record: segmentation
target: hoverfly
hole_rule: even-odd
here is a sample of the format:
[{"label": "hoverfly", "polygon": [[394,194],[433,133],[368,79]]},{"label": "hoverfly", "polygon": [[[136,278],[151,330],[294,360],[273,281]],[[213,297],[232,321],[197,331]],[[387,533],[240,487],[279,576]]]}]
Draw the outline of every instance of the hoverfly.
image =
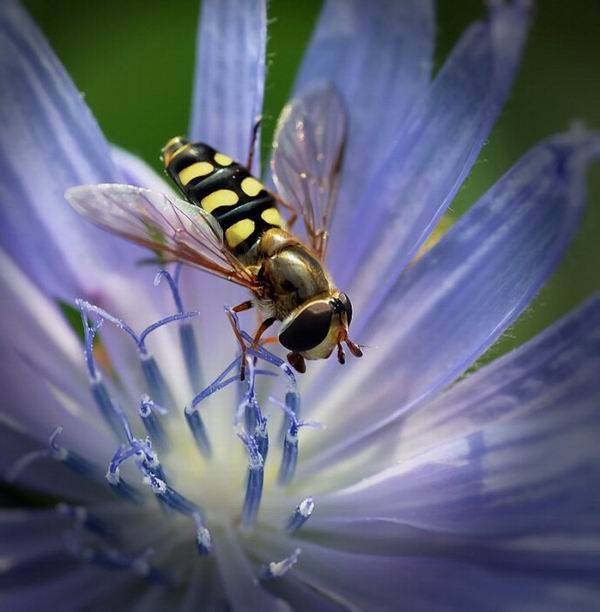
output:
[{"label": "hoverfly", "polygon": [[[353,315],[350,299],[335,286],[324,265],[329,227],[334,206],[346,139],[346,112],[337,90],[332,85],[322,85],[293,100],[283,109],[276,128],[272,164],[273,179],[280,195],[272,193],[250,174],[254,143],[245,167],[204,143],[193,143],[182,137],[171,138],[161,152],[166,171],[184,195],[186,200],[129,185],[111,184],[80,186],[67,191],[66,198],[74,209],[97,225],[157,252],[166,260],[187,263],[249,289],[254,298],[233,307],[234,313],[257,307],[263,319],[254,336],[254,345],[258,344],[264,332],[276,321],[282,322],[277,340],[288,350],[288,361],[299,372],[306,371],[305,359],[327,359],[336,348],[338,361],[345,363],[343,342],[356,357],[363,356],[360,348],[348,338],[348,329]],[[303,218],[308,240],[306,244],[290,231],[299,214]],[[287,225],[280,216],[278,204],[291,212]],[[247,347],[233,323],[243,354]]]}]

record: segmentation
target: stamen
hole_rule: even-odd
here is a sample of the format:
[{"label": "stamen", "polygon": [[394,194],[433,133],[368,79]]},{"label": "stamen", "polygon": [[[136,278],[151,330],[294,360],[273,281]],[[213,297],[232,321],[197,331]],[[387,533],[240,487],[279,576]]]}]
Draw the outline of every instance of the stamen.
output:
[{"label": "stamen", "polygon": [[90,377],[90,389],[95,402],[101,414],[105,421],[116,436],[119,441],[125,441],[123,430],[121,426],[121,420],[115,410],[115,406],[98,371],[95,379]]},{"label": "stamen", "polygon": [[212,545],[212,539],[209,531],[204,525],[202,517],[200,513],[194,513],[192,516],[196,526],[196,540],[198,553],[203,556],[208,554],[210,552]]},{"label": "stamen", "polygon": [[259,575],[262,580],[268,580],[281,577],[281,576],[285,575],[297,562],[302,549],[297,548],[291,555],[278,562],[273,562],[263,565]]},{"label": "stamen", "polygon": [[148,395],[143,395],[140,401],[139,414],[146,430],[149,436],[157,447],[162,450],[166,450],[169,446],[167,437],[159,418],[154,411],[158,412],[162,415],[166,414],[167,410],[156,404],[152,401]]},{"label": "stamen", "polygon": [[156,275],[153,283],[156,288],[159,284],[164,277],[167,281],[173,297],[177,311],[180,313],[184,312],[183,304],[178,287],[178,283],[181,269],[181,264],[177,263],[175,270],[175,278],[165,269],[161,269]]},{"label": "stamen", "polygon": [[[259,358],[280,368],[288,378],[288,383],[291,390],[297,389],[297,385],[295,376],[292,370],[288,364],[262,346],[257,346],[246,349],[248,354]],[[242,332],[244,339],[248,339],[251,340],[249,336],[246,332]]]},{"label": "stamen", "polygon": [[[300,395],[296,390],[287,390],[285,397],[285,404],[284,417],[279,435],[282,445],[285,440],[286,435],[292,422],[292,419],[288,413],[293,414],[296,419],[299,419],[301,406]],[[274,401],[272,397],[270,401]]]},{"label": "stamen", "polygon": [[309,519],[313,512],[315,507],[314,501],[312,497],[309,497],[302,500],[288,520],[285,528],[288,533],[293,533],[296,531]]},{"label": "stamen", "polygon": [[142,504],[143,499],[138,491],[131,485],[122,479],[118,470],[115,473],[108,470],[106,476],[109,486],[115,494],[127,501],[137,504]]},{"label": "stamen", "polygon": [[78,454],[63,447],[57,444],[56,440],[63,430],[63,427],[57,427],[52,433],[49,439],[49,455],[54,459],[60,461],[77,473],[90,478],[99,478],[100,473],[98,468],[92,463]]},{"label": "stamen", "polygon": [[282,403],[275,398],[269,397],[270,401],[276,404],[283,409],[290,421],[290,425],[284,439],[283,448],[282,460],[278,477],[278,481],[280,485],[286,485],[291,481],[295,473],[298,456],[298,431],[300,427],[310,427],[321,428],[323,424],[313,421],[298,421],[296,415],[290,406],[300,406],[291,401],[289,407],[286,403]]},{"label": "stamen", "polygon": [[216,379],[204,389],[197,394],[193,399],[191,403],[191,407],[194,408],[201,402],[233,381],[238,380],[237,376],[224,380],[227,375],[238,365],[240,358],[236,357]]},{"label": "stamen", "polygon": [[145,350],[145,340],[150,333],[169,323],[184,320],[198,315],[199,311],[191,311],[189,312],[182,312],[167,316],[152,324],[143,330],[140,335],[138,344],[141,350]]},{"label": "stamen", "polygon": [[102,520],[92,514],[83,506],[72,506],[65,503],[58,503],[55,508],[58,513],[73,520],[77,529],[85,529],[100,536],[110,538],[114,538],[115,534]]},{"label": "stamen", "polygon": [[254,436],[257,447],[259,452],[263,459],[263,462],[265,462],[267,458],[269,446],[269,440],[267,426],[267,418],[260,416],[259,421],[255,428],[255,432]]},{"label": "stamen", "polygon": [[238,432],[237,434],[244,444],[248,453],[249,459],[249,463],[247,475],[247,483],[241,522],[242,528],[247,529],[254,525],[258,512],[262,495],[264,473],[263,462],[263,458],[254,439],[245,432]]},{"label": "stamen", "polygon": [[211,543],[211,537],[209,531],[205,528],[202,518],[202,511],[200,507],[180,493],[168,484],[156,454],[152,453],[150,460],[147,459],[144,451],[137,451],[143,458],[138,462],[138,466],[144,476],[143,482],[148,485],[159,501],[169,508],[192,518],[196,526],[196,536],[198,552],[202,555],[206,555],[210,551]]},{"label": "stamen", "polygon": [[[192,389],[196,390],[202,388],[203,384],[199,360],[199,356],[197,344],[193,328],[191,324],[187,323],[182,323],[179,328],[179,333],[188,375]],[[168,283],[178,312],[183,314],[184,310],[183,303],[179,289],[179,280],[182,267],[182,263],[177,263],[175,269],[174,277],[166,270],[160,270],[156,276],[153,284],[157,287],[163,277]]]},{"label": "stamen", "polygon": [[166,383],[160,371],[153,355],[148,352],[140,352],[139,354],[142,370],[148,386],[151,396],[162,406],[173,406],[174,404],[171,399],[171,396]]},{"label": "stamen", "polygon": [[80,312],[83,326],[84,338],[84,354],[90,378],[93,379],[97,378],[97,374],[93,354],[93,342],[96,334],[101,325],[101,322],[97,322],[94,326],[90,326],[87,314],[79,301],[76,302],[80,308]]},{"label": "stamen", "polygon": [[255,358],[246,358],[247,365],[246,370],[248,374],[246,378],[247,390],[239,403],[235,418],[235,428],[239,427],[243,417],[245,432],[253,438],[264,463],[267,457],[269,444],[267,425],[267,419],[263,416],[258,402],[256,398],[256,376],[258,372],[255,367]]},{"label": "stamen", "polygon": [[174,406],[170,392],[154,358],[145,345],[146,338],[152,332],[169,323],[190,318],[198,315],[197,311],[179,313],[165,317],[145,328],[138,336],[131,327],[121,320],[101,308],[83,300],[76,300],[83,316],[92,313],[111,323],[128,334],[136,343],[143,373],[152,396],[162,406]]},{"label": "stamen", "polygon": [[227,367],[210,385],[201,391],[193,398],[191,403],[185,407],[184,412],[187,423],[191,431],[197,446],[200,451],[206,458],[210,458],[212,454],[212,449],[209,438],[198,408],[198,404],[219,390],[238,380],[237,375],[226,379],[227,374],[233,370],[239,362],[239,358],[235,358]]},{"label": "stamen", "polygon": [[46,459],[50,457],[49,449],[45,448],[38,450],[29,452],[24,455],[15,461],[11,467],[7,471],[5,477],[7,482],[11,483],[15,482],[28,467],[35,462],[41,459]]},{"label": "stamen", "polygon": [[193,391],[203,387],[203,378],[200,364],[198,348],[193,328],[190,323],[182,323],[179,328],[179,335],[189,380]]},{"label": "stamen", "polygon": [[186,421],[190,429],[199,451],[208,459],[212,456],[212,449],[204,423],[198,409],[192,406],[186,406],[184,410]]},{"label": "stamen", "polygon": [[278,477],[278,481],[280,485],[287,485],[292,479],[296,470],[298,455],[298,435],[297,437],[298,427],[296,424],[292,423],[289,430],[286,435],[284,442],[282,460],[280,465],[280,469]]},{"label": "stamen", "polygon": [[185,515],[192,517],[196,514],[200,513],[200,508],[191,501],[171,487],[163,480],[148,470],[144,469],[144,483],[149,486],[153,493],[172,509]]},{"label": "stamen", "polygon": [[134,455],[136,450],[122,446],[117,451],[109,464],[106,475],[106,479],[110,487],[116,494],[125,499],[134,503],[142,503],[142,496],[135,488],[121,478],[120,473],[120,466],[125,460]]},{"label": "stamen", "polygon": [[109,569],[118,569],[129,570],[153,584],[172,586],[172,581],[166,575],[156,568],[150,565],[148,558],[153,553],[152,549],[147,549],[141,555],[132,556],[124,553],[113,547],[94,548],[90,546],[84,546],[77,537],[76,534],[70,533],[65,538],[65,544],[68,550],[75,558],[89,563],[96,564]]},{"label": "stamen", "polygon": [[119,440],[124,441],[123,433],[120,426],[120,421],[115,414],[114,406],[100,373],[96,367],[93,352],[93,345],[96,334],[101,325],[101,320],[90,327],[88,315],[82,302],[78,301],[83,328],[84,336],[84,353],[89,376],[90,387],[92,395],[102,417]]}]

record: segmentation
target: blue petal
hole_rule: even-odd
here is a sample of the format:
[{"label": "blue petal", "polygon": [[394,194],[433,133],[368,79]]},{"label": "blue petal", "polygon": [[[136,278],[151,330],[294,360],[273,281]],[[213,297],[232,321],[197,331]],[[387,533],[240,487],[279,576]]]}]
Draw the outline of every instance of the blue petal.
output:
[{"label": "blue petal", "polygon": [[297,80],[296,91],[301,92],[317,81],[332,81],[342,93],[349,113],[349,136],[338,206],[333,223],[331,254],[333,264],[341,264],[339,258],[346,253],[339,248],[339,239],[347,235],[354,202],[363,191],[372,174],[381,164],[395,142],[409,110],[425,89],[429,81],[434,39],[434,12],[431,0],[379,0],[368,2],[357,0],[328,0],[325,4],[311,42],[307,51]]},{"label": "blue petal", "polygon": [[46,445],[50,434],[59,425],[65,429],[61,442],[73,450],[82,451],[92,460],[104,461],[109,458],[104,454],[111,449],[111,439],[93,404],[89,391],[79,342],[54,303],[48,300],[0,250],[0,290],[2,313],[0,320],[0,387],[2,391],[3,415],[42,445]]},{"label": "blue petal", "polygon": [[119,179],[111,160],[108,146],[80,95],[38,30],[17,2],[8,0],[0,6],[0,105],[3,114],[0,141],[0,222],[3,228],[1,245],[37,283],[53,295],[68,299],[84,291],[91,292],[96,288],[102,264],[122,268],[132,247],[105,234],[81,220],[64,201],[64,193],[67,188],[80,183],[94,183]]},{"label": "blue petal", "polygon": [[593,581],[535,573],[500,571],[478,566],[476,562],[409,554],[393,558],[370,554],[356,554],[335,550],[303,540],[293,539],[277,542],[271,539],[268,543],[260,542],[255,545],[263,558],[272,558],[298,546],[302,551],[299,564],[281,580],[298,581],[331,602],[337,603],[341,609],[382,610],[422,610],[427,611],[482,610],[491,612],[497,610],[594,610],[600,590]]},{"label": "blue petal", "polygon": [[[382,305],[362,314],[367,324],[357,321],[353,331],[355,338],[368,344],[363,358],[337,374],[339,381],[335,388],[318,398],[321,406],[329,408],[328,412],[319,411],[315,418],[328,422],[344,414],[344,427],[331,428],[319,438],[327,451],[320,453],[320,462],[359,441],[363,445],[370,434],[384,427],[405,412],[451,382],[488,348],[522,311],[549,276],[568,245],[578,224],[584,201],[584,173],[590,157],[600,151],[600,140],[594,135],[573,133],[552,138],[534,148],[486,194],[448,233],[443,240],[409,270],[389,291]],[[335,434],[341,442],[330,448],[322,437]],[[317,400],[308,393],[306,406]],[[318,378],[312,389],[319,391]]]},{"label": "blue petal", "polygon": [[[247,1],[243,0],[203,0],[201,10],[197,48],[196,68],[190,134],[193,139],[206,142],[242,163],[246,162],[249,150],[253,128],[262,111],[265,71],[266,25],[266,8],[264,0]],[[255,174],[260,174],[260,148],[258,140],[253,169]]]},{"label": "blue petal", "polygon": [[215,535],[214,546],[216,561],[228,601],[234,610],[259,610],[267,612],[283,611],[289,609],[283,603],[264,590],[256,578],[255,573],[250,562],[241,548],[236,536],[231,532],[230,528],[218,531]]},{"label": "blue petal", "polygon": [[90,605],[90,593],[97,590],[106,591],[106,572],[86,566],[73,559],[67,552],[43,556],[28,563],[10,569],[0,576],[0,583],[3,593],[3,608],[20,612],[39,609],[73,610],[82,609],[79,604]]},{"label": "blue petal", "polygon": [[597,409],[600,392],[600,297],[592,300],[539,337],[456,385],[434,402],[408,415],[386,434],[389,468],[364,479],[354,469],[349,477],[356,483],[341,491],[318,497],[319,512],[300,534],[332,547],[364,553],[390,556],[418,554],[474,562],[488,568],[520,572],[536,572],[556,580],[577,578],[592,585],[600,566],[600,494],[600,448],[597,443],[600,432],[600,414]]},{"label": "blue petal", "polygon": [[351,292],[356,309],[373,299],[372,293],[383,284],[394,282],[447,208],[468,174],[492,128],[508,94],[519,63],[528,25],[528,2],[518,1],[510,3],[496,3],[492,7],[487,21],[475,23],[465,32],[430,88],[415,106],[401,133],[397,134],[394,149],[367,186],[357,204],[339,263],[341,272],[337,281]]},{"label": "blue petal", "polygon": [[36,511],[0,510],[0,557],[3,561],[4,566],[19,564],[51,552],[64,551],[63,531],[70,526],[68,519],[54,510],[42,510]]},{"label": "blue petal", "polygon": [[[54,460],[46,459],[31,463],[29,468],[25,469],[15,480],[14,485],[32,490],[61,499],[69,499],[87,503],[106,500],[107,490],[103,484],[93,482],[73,472],[62,464]],[[43,442],[37,441],[25,431],[21,430],[20,425],[14,422],[4,415],[0,415],[0,480],[6,480],[19,460],[31,453],[47,447],[47,439]]]},{"label": "blue petal", "polygon": [[135,155],[117,146],[112,146],[111,151],[112,159],[122,177],[124,183],[130,184],[168,194],[174,193],[170,183],[168,183],[160,176],[146,163]]}]

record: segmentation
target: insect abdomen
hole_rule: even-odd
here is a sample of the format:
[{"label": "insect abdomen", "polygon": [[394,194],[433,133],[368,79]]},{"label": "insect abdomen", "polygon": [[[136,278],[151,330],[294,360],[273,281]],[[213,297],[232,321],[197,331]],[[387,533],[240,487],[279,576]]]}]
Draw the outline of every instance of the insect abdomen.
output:
[{"label": "insect abdomen", "polygon": [[284,225],[274,199],[257,179],[250,175],[247,169],[223,154],[203,143],[190,143],[182,137],[176,137],[168,142],[163,151],[163,160],[167,172],[190,202],[201,207],[215,217],[223,230],[226,243],[233,253],[239,257],[245,255],[258,241],[263,233],[271,228],[280,227]]}]

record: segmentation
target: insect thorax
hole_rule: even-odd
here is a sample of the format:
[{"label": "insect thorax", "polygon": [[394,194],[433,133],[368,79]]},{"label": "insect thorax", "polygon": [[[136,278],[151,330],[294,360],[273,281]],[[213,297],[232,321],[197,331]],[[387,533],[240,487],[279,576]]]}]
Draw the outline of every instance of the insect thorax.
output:
[{"label": "insect thorax", "polygon": [[179,137],[170,141],[163,150],[163,157],[167,172],[191,203],[199,206],[215,217],[223,231],[226,245],[238,257],[247,263],[251,263],[255,260],[256,246],[263,233],[269,229],[283,227],[284,225],[273,197],[256,178],[251,175],[247,169],[227,156],[202,143],[190,143]]}]

